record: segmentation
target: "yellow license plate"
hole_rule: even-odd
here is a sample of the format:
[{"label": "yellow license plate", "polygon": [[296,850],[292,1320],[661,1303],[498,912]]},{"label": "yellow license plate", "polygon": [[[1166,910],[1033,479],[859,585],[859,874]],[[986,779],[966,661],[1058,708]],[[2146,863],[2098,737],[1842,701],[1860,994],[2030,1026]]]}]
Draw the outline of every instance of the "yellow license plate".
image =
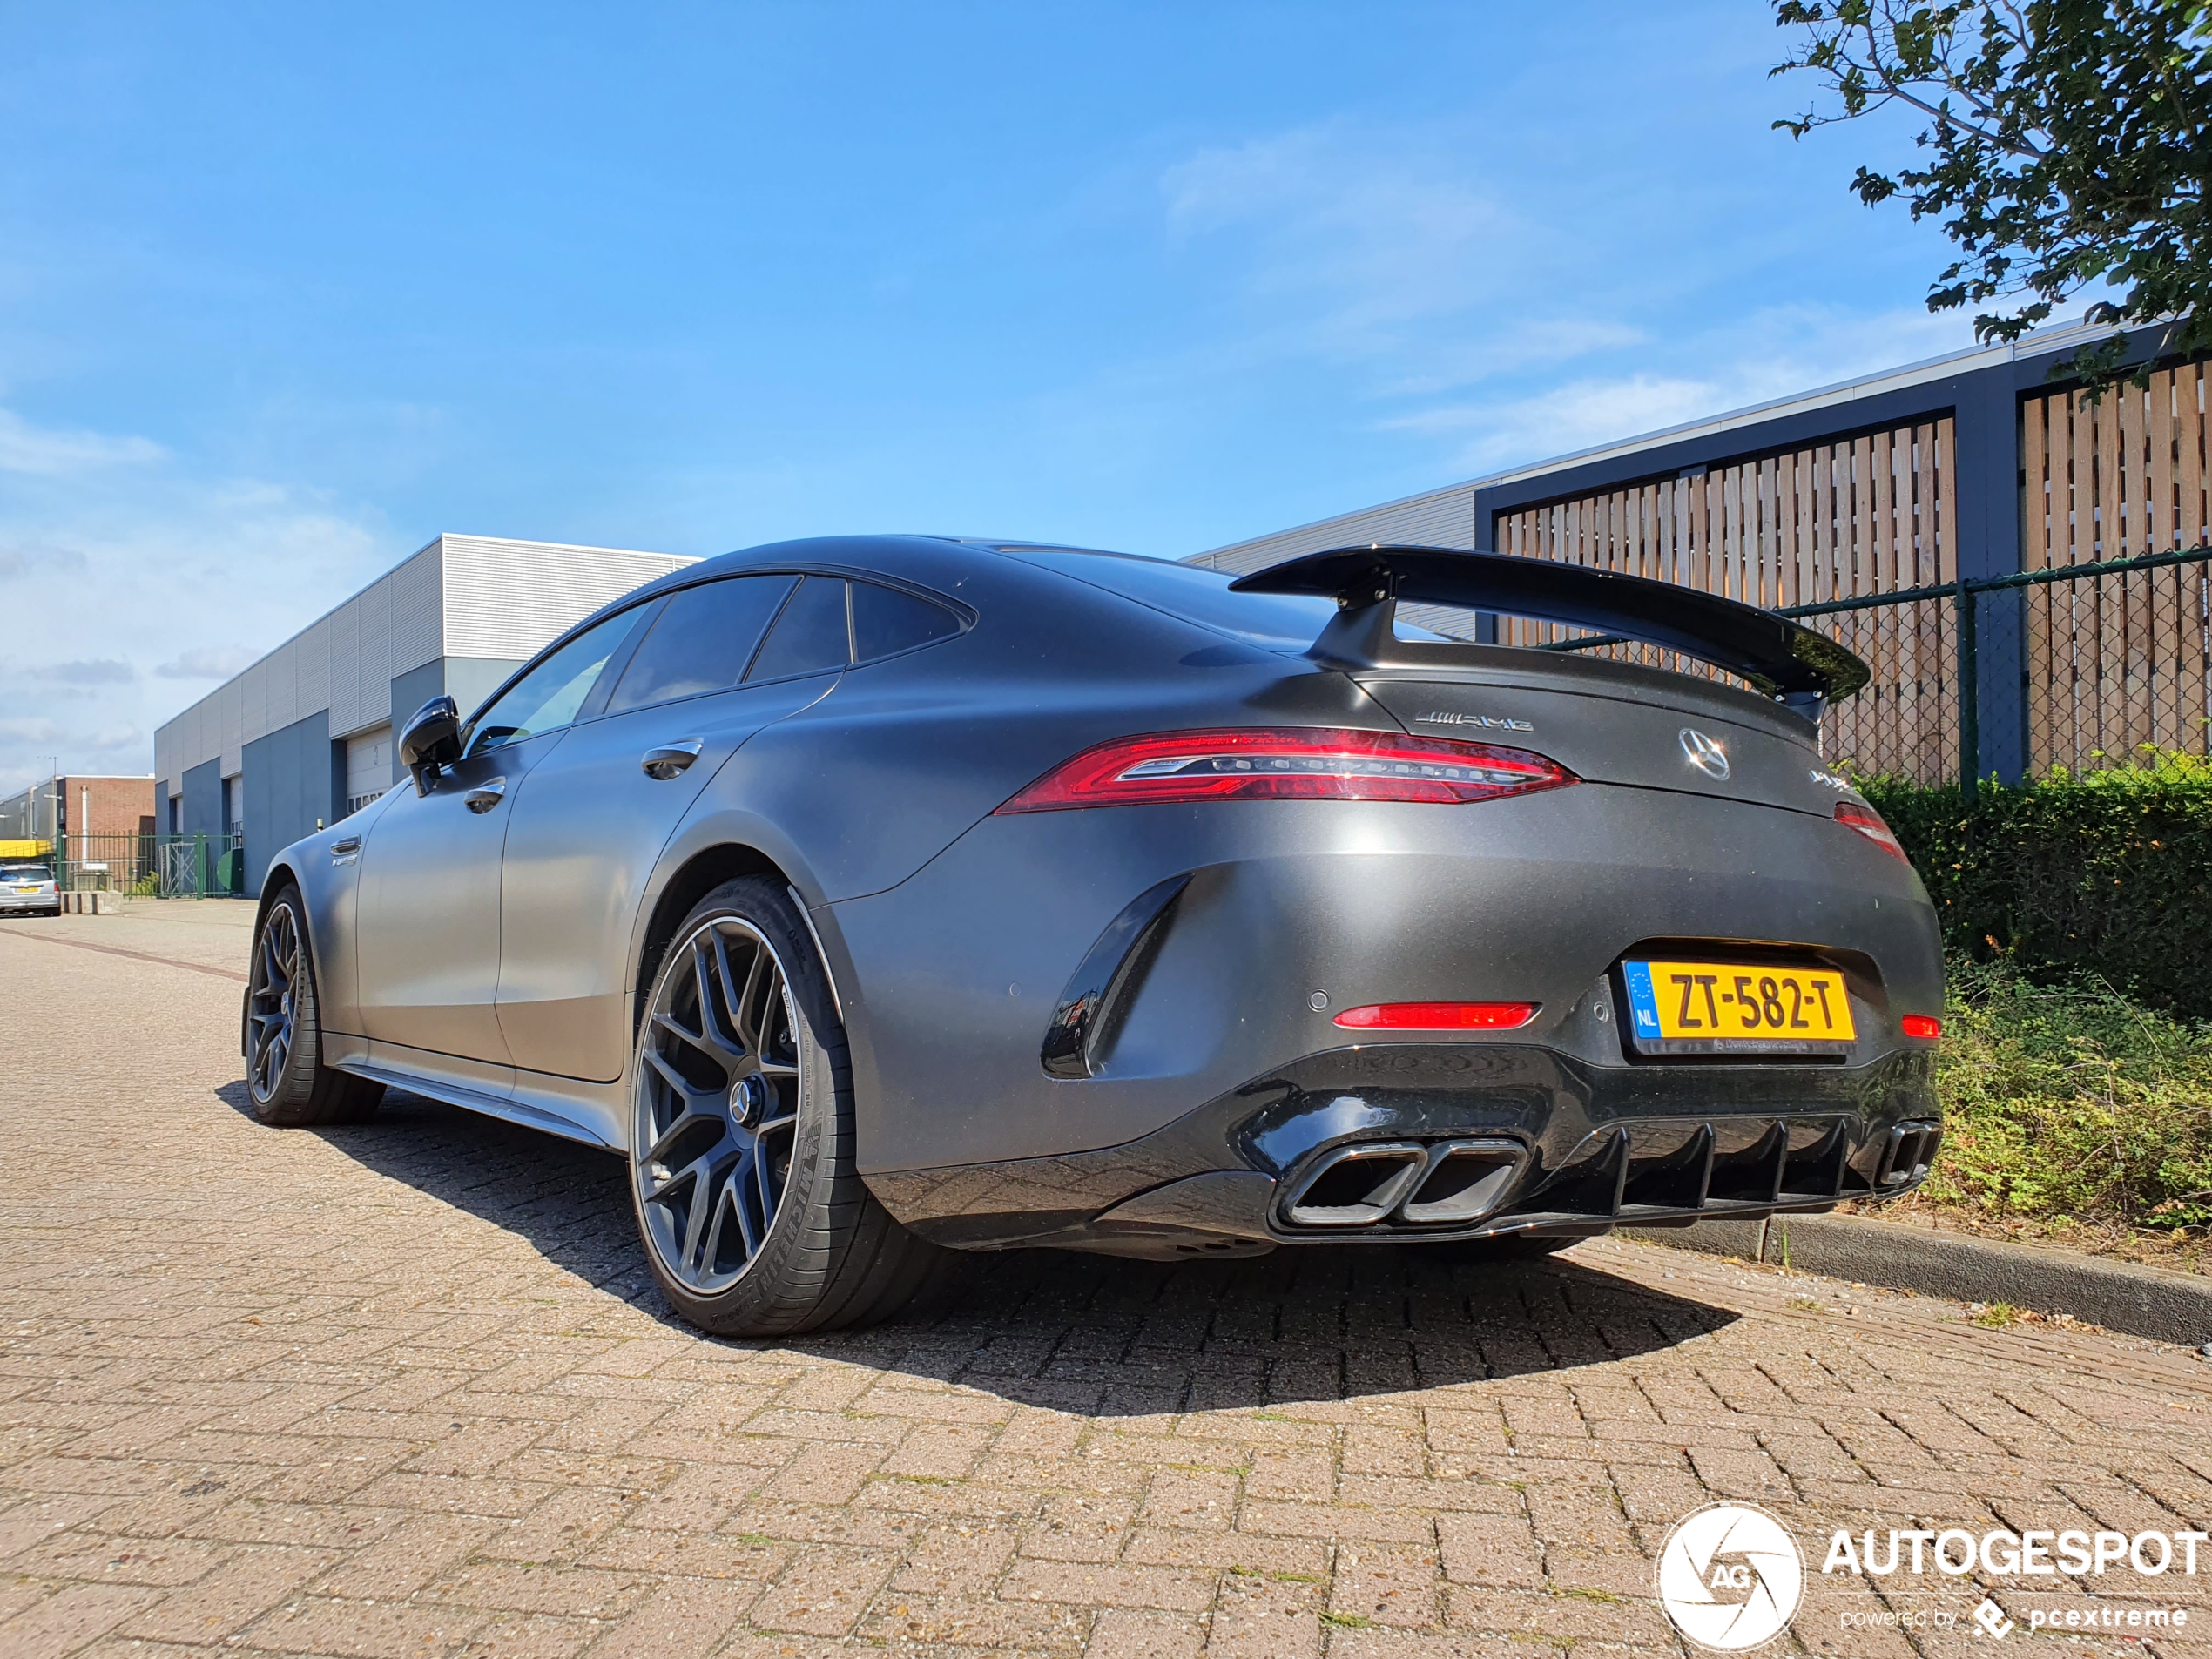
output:
[{"label": "yellow license plate", "polygon": [[1843,974],[1829,969],[1708,962],[1646,961],[1623,963],[1633,1039],[1640,1050],[1660,1053],[1829,1051],[1853,1042],[1856,1034],[1847,988]]}]

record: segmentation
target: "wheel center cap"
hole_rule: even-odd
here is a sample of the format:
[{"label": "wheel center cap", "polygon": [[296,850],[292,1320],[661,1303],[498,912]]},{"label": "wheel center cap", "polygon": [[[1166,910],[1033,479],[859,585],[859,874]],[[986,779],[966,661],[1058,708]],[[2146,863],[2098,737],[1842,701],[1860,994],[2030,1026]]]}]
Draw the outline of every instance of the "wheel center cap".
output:
[{"label": "wheel center cap", "polygon": [[730,1089],[731,1114],[740,1125],[752,1125],[760,1118],[766,1102],[767,1088],[765,1079],[757,1072],[739,1078]]}]

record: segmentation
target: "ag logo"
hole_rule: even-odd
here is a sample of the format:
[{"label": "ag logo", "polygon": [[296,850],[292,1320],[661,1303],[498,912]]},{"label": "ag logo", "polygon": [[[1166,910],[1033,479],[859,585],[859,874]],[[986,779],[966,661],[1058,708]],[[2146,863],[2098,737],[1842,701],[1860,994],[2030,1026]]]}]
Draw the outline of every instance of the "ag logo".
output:
[{"label": "ag logo", "polygon": [[1662,1550],[1656,1575],[1658,1597],[1671,1623],[1690,1642],[1720,1651],[1739,1651],[1758,1647],[1780,1635],[1797,1609],[1803,1593],[1804,1563],[1797,1543],[1778,1521],[1762,1509],[1737,1503],[1717,1503],[1692,1513],[1673,1527]]},{"label": "ag logo", "polygon": [[1685,757],[1692,765],[1716,781],[1725,781],[1730,777],[1730,766],[1725,750],[1720,742],[1709,735],[1694,728],[1683,727],[1679,732],[1679,742]]}]

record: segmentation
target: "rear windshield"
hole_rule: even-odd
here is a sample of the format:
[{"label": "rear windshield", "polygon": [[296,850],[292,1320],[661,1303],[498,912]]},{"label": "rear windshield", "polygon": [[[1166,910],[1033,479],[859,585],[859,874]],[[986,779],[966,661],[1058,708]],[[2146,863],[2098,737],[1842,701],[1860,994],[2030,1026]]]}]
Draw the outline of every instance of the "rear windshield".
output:
[{"label": "rear windshield", "polygon": [[[1232,575],[1195,566],[1129,555],[1011,546],[1005,552],[1221,632],[1242,637],[1270,648],[1303,651],[1312,644],[1336,612],[1334,600],[1319,597],[1231,592]],[[1448,637],[1399,622],[1394,631],[1401,639],[1438,641]]]},{"label": "rear windshield", "polygon": [[51,870],[44,866],[19,864],[0,866],[0,882],[31,883],[36,882],[51,882],[55,879]]}]

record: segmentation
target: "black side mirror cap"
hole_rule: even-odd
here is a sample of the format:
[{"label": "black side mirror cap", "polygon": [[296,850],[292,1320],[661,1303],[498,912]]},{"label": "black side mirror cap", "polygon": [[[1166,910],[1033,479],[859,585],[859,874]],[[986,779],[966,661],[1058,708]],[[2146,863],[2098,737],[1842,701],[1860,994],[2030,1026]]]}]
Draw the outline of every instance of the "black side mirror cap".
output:
[{"label": "black side mirror cap", "polygon": [[436,772],[461,759],[461,722],[455,701],[448,695],[442,695],[427,701],[408,722],[398,744],[399,759],[412,774],[418,795],[427,794]]}]

